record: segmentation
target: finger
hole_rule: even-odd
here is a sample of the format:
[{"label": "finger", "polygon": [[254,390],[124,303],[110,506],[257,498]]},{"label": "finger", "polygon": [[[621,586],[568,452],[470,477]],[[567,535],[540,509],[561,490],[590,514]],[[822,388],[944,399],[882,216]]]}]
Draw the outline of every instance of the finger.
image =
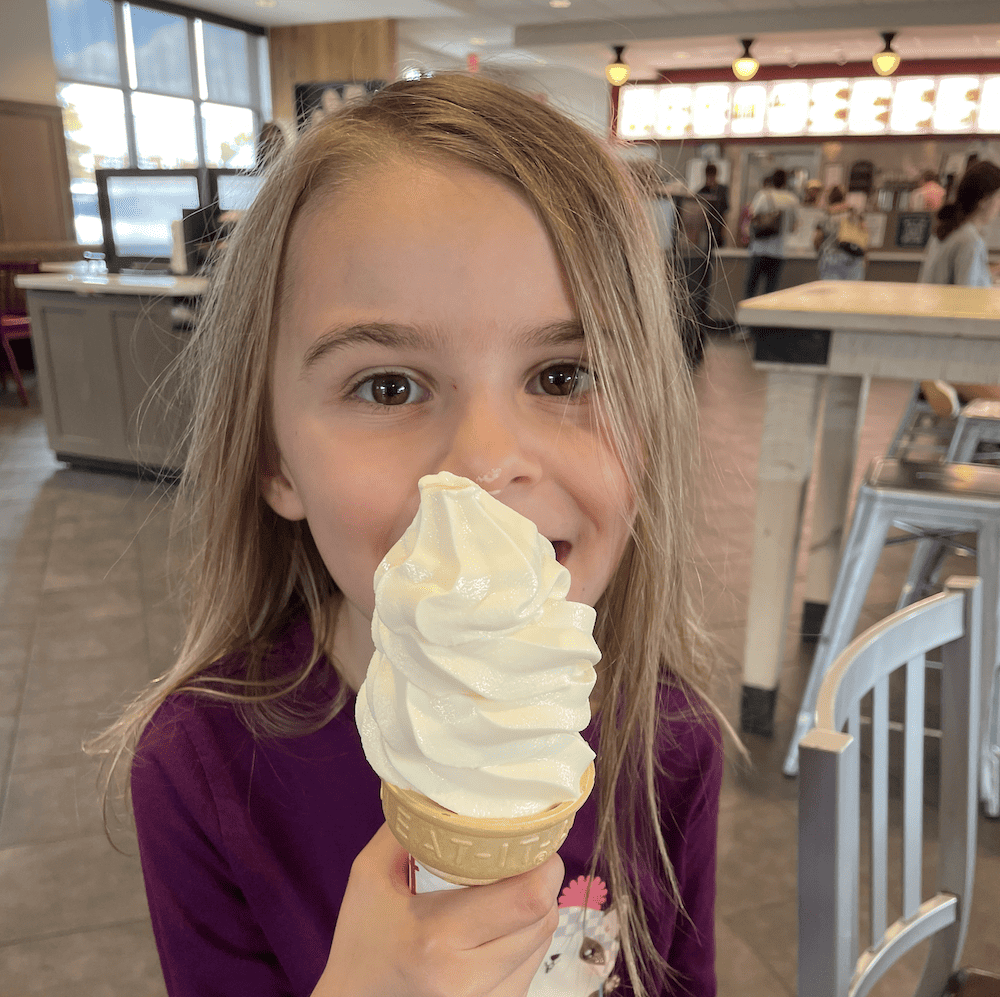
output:
[{"label": "finger", "polygon": [[548,915],[539,922],[512,934],[458,954],[456,965],[462,965],[461,973],[476,993],[490,996],[510,993],[523,994],[551,946],[553,934],[559,920],[558,909],[554,904]]},{"label": "finger", "polygon": [[551,932],[548,938],[541,944],[518,966],[512,970],[505,980],[498,986],[490,997],[525,997],[547,954],[551,944]]},{"label": "finger", "polygon": [[529,928],[546,918],[555,904],[564,877],[564,866],[557,854],[538,867],[521,875],[489,885],[453,891],[443,891],[414,898],[415,903],[429,916],[440,918],[447,923],[459,949],[473,949]]},{"label": "finger", "polygon": [[401,846],[389,828],[388,823],[384,823],[357,857],[352,868],[352,875],[357,874],[364,877],[367,882],[380,882],[392,888],[395,893],[409,895],[408,874],[409,856],[407,850]]}]

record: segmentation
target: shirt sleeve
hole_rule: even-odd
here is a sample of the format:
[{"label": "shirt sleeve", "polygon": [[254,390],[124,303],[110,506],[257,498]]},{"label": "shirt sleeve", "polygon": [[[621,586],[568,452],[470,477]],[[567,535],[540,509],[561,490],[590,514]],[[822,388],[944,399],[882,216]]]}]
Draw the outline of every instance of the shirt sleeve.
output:
[{"label": "shirt sleeve", "polygon": [[715,970],[715,906],[718,808],[724,761],[721,732],[717,720],[706,711],[684,723],[687,728],[666,755],[667,783],[661,786],[661,798],[666,804],[663,816],[664,828],[684,909],[677,914],[669,950],[664,953],[672,969],[678,974],[676,985],[667,993],[700,997],[715,997],[717,988]]},{"label": "shirt sleeve", "polygon": [[234,994],[256,994],[281,997],[291,994],[289,982],[250,911],[225,854],[219,817],[206,767],[182,722],[175,715],[170,722],[147,731],[132,769],[131,788],[140,855],[153,929],[169,997],[230,997]]},{"label": "shirt sleeve", "polygon": [[788,231],[790,232],[796,229],[799,221],[799,206],[798,201],[793,195],[789,195],[788,205],[785,209],[788,219]]},{"label": "shirt sleeve", "polygon": [[985,243],[981,240],[966,238],[957,245],[953,260],[953,283],[957,285],[985,287],[991,287],[991,280]]}]

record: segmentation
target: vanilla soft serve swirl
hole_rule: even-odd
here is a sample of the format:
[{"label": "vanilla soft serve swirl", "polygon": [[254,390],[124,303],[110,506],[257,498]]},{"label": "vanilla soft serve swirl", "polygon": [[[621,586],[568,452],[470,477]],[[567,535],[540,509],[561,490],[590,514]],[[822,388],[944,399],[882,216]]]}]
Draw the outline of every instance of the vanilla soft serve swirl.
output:
[{"label": "vanilla soft serve swirl", "polygon": [[367,759],[382,779],[402,789],[412,789],[460,815],[479,817],[520,817],[579,797],[581,776],[595,756],[579,733],[590,722],[589,698],[600,653],[592,637],[596,611],[586,605],[567,601],[570,574],[555,558],[553,548],[532,523],[465,478],[445,472],[420,479],[421,504],[416,517],[376,570],[372,629],[375,651],[357,699],[356,718]]}]

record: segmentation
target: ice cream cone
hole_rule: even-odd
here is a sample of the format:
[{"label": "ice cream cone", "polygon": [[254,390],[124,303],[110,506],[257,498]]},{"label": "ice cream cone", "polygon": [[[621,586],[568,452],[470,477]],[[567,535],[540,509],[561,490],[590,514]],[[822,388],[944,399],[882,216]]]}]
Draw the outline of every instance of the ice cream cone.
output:
[{"label": "ice cream cone", "polygon": [[485,818],[465,817],[446,809],[419,793],[401,789],[383,781],[381,796],[386,821],[400,844],[429,871],[449,882],[463,886],[484,885],[528,871],[543,862],[558,850],[573,824],[576,813],[590,795],[594,780],[594,766],[592,762],[581,777],[581,794],[576,800],[553,806],[533,816],[518,818]]}]

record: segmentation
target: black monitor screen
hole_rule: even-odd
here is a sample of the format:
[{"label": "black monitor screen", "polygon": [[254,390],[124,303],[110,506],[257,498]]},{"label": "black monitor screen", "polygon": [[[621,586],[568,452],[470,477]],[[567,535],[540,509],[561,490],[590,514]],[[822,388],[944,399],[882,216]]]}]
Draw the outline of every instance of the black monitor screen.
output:
[{"label": "black monitor screen", "polygon": [[253,202],[264,180],[263,175],[241,174],[228,175],[220,173],[216,178],[218,201],[218,209],[223,212],[234,210],[246,210]]},{"label": "black monitor screen", "polygon": [[170,258],[172,245],[171,222],[182,219],[182,209],[197,209],[200,205],[199,177],[195,174],[169,176],[151,171],[149,175],[132,175],[108,176],[106,183],[111,230],[109,234],[114,245],[114,254],[118,259],[139,258]]}]

